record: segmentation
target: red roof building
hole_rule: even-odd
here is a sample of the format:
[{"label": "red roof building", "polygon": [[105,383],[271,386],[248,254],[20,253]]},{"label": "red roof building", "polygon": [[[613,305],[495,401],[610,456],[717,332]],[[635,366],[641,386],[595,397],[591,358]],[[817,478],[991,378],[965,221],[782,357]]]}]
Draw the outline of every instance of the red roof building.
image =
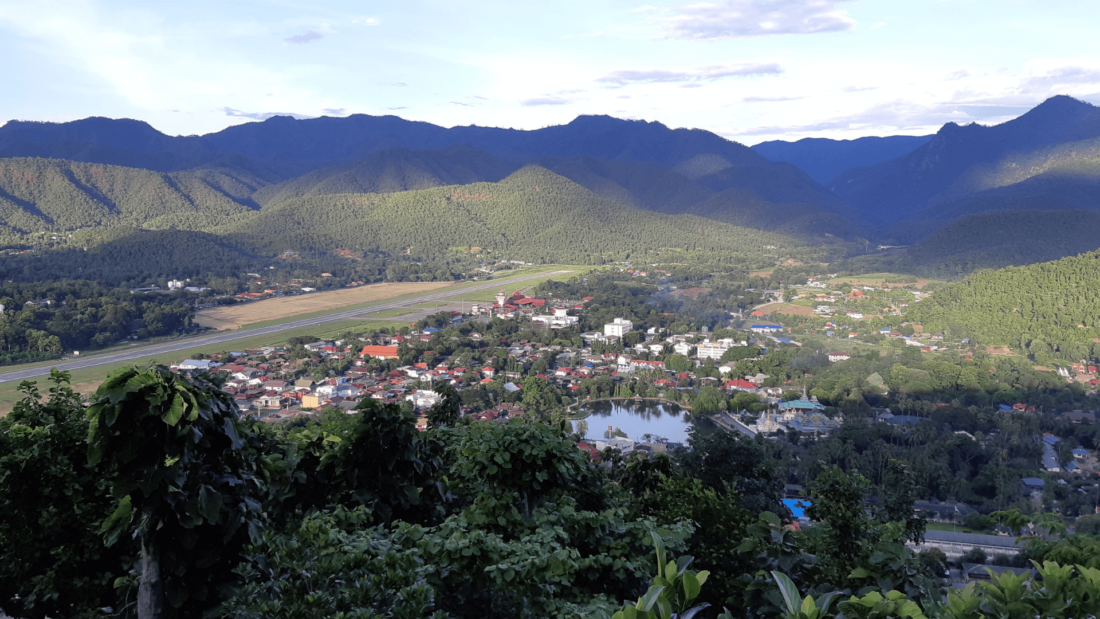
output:
[{"label": "red roof building", "polygon": [[369,345],[364,346],[360,354],[364,357],[371,357],[385,360],[388,359],[399,359],[398,346],[390,346]]}]

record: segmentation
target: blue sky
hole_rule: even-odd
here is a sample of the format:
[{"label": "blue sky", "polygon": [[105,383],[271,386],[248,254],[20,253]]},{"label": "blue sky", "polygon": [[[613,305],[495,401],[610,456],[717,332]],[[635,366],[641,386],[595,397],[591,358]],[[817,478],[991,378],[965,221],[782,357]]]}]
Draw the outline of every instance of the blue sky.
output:
[{"label": "blue sky", "polygon": [[93,115],[142,119],[168,134],[201,134],[280,113],[301,115],[392,114],[447,126],[474,124],[532,129],[567,122],[583,113],[660,121],[672,127],[700,127],[747,144],[773,139],[928,133],[949,121],[993,124],[1014,117],[1052,95],[1067,94],[1100,104],[1100,52],[1095,45],[1100,2],[1065,0],[715,0],[708,2],[557,1],[540,3],[435,1],[380,2],[89,0],[82,1],[0,0],[0,123],[10,119],[64,121]]}]

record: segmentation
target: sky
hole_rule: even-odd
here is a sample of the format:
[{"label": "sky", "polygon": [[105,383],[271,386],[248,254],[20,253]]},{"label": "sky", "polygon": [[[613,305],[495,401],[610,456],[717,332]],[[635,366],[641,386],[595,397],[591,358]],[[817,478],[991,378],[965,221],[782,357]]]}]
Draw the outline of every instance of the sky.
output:
[{"label": "sky", "polygon": [[0,124],[12,119],[62,122],[92,116],[141,119],[170,135],[202,134],[284,113],[301,117],[392,114],[445,126],[474,125],[531,129],[566,123],[583,114],[602,114],[707,130],[748,145],[763,141],[932,133],[946,122],[994,124],[1016,117],[1051,96],[1063,93],[1100,105],[1100,49],[1095,44],[1100,5],[1096,0],[732,0],[652,2],[601,0],[539,2],[435,0],[372,1],[210,0],[0,0]]}]

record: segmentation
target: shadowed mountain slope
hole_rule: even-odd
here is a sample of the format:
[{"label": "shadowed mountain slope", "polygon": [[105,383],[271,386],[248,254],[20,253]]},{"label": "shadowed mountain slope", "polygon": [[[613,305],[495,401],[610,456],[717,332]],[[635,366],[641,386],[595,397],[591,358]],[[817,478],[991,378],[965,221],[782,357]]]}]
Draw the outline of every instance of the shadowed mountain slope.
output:
[{"label": "shadowed mountain slope", "polygon": [[852,140],[838,140],[819,138],[805,138],[794,142],[780,141],[769,141],[754,145],[752,149],[772,161],[783,161],[795,165],[818,183],[826,185],[842,173],[852,168],[870,166],[908,154],[929,141],[933,136],[890,136],[886,137],[865,137]]}]

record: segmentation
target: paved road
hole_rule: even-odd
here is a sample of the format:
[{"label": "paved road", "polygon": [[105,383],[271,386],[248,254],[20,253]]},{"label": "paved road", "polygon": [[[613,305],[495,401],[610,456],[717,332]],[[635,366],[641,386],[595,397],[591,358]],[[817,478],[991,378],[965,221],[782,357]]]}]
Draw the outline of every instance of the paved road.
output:
[{"label": "paved road", "polygon": [[16,371],[0,374],[0,384],[9,382],[26,380],[49,375],[51,367],[68,371],[130,361],[143,357],[166,355],[205,346],[230,342],[235,340],[355,318],[379,312],[431,301],[439,301],[471,292],[495,288],[544,277],[568,273],[571,271],[554,271],[546,273],[498,281],[493,281],[480,285],[458,289],[444,290],[415,298],[385,303],[366,308],[361,308],[259,328],[230,331],[178,340],[167,344],[147,346],[121,352],[68,361],[56,365]]}]

